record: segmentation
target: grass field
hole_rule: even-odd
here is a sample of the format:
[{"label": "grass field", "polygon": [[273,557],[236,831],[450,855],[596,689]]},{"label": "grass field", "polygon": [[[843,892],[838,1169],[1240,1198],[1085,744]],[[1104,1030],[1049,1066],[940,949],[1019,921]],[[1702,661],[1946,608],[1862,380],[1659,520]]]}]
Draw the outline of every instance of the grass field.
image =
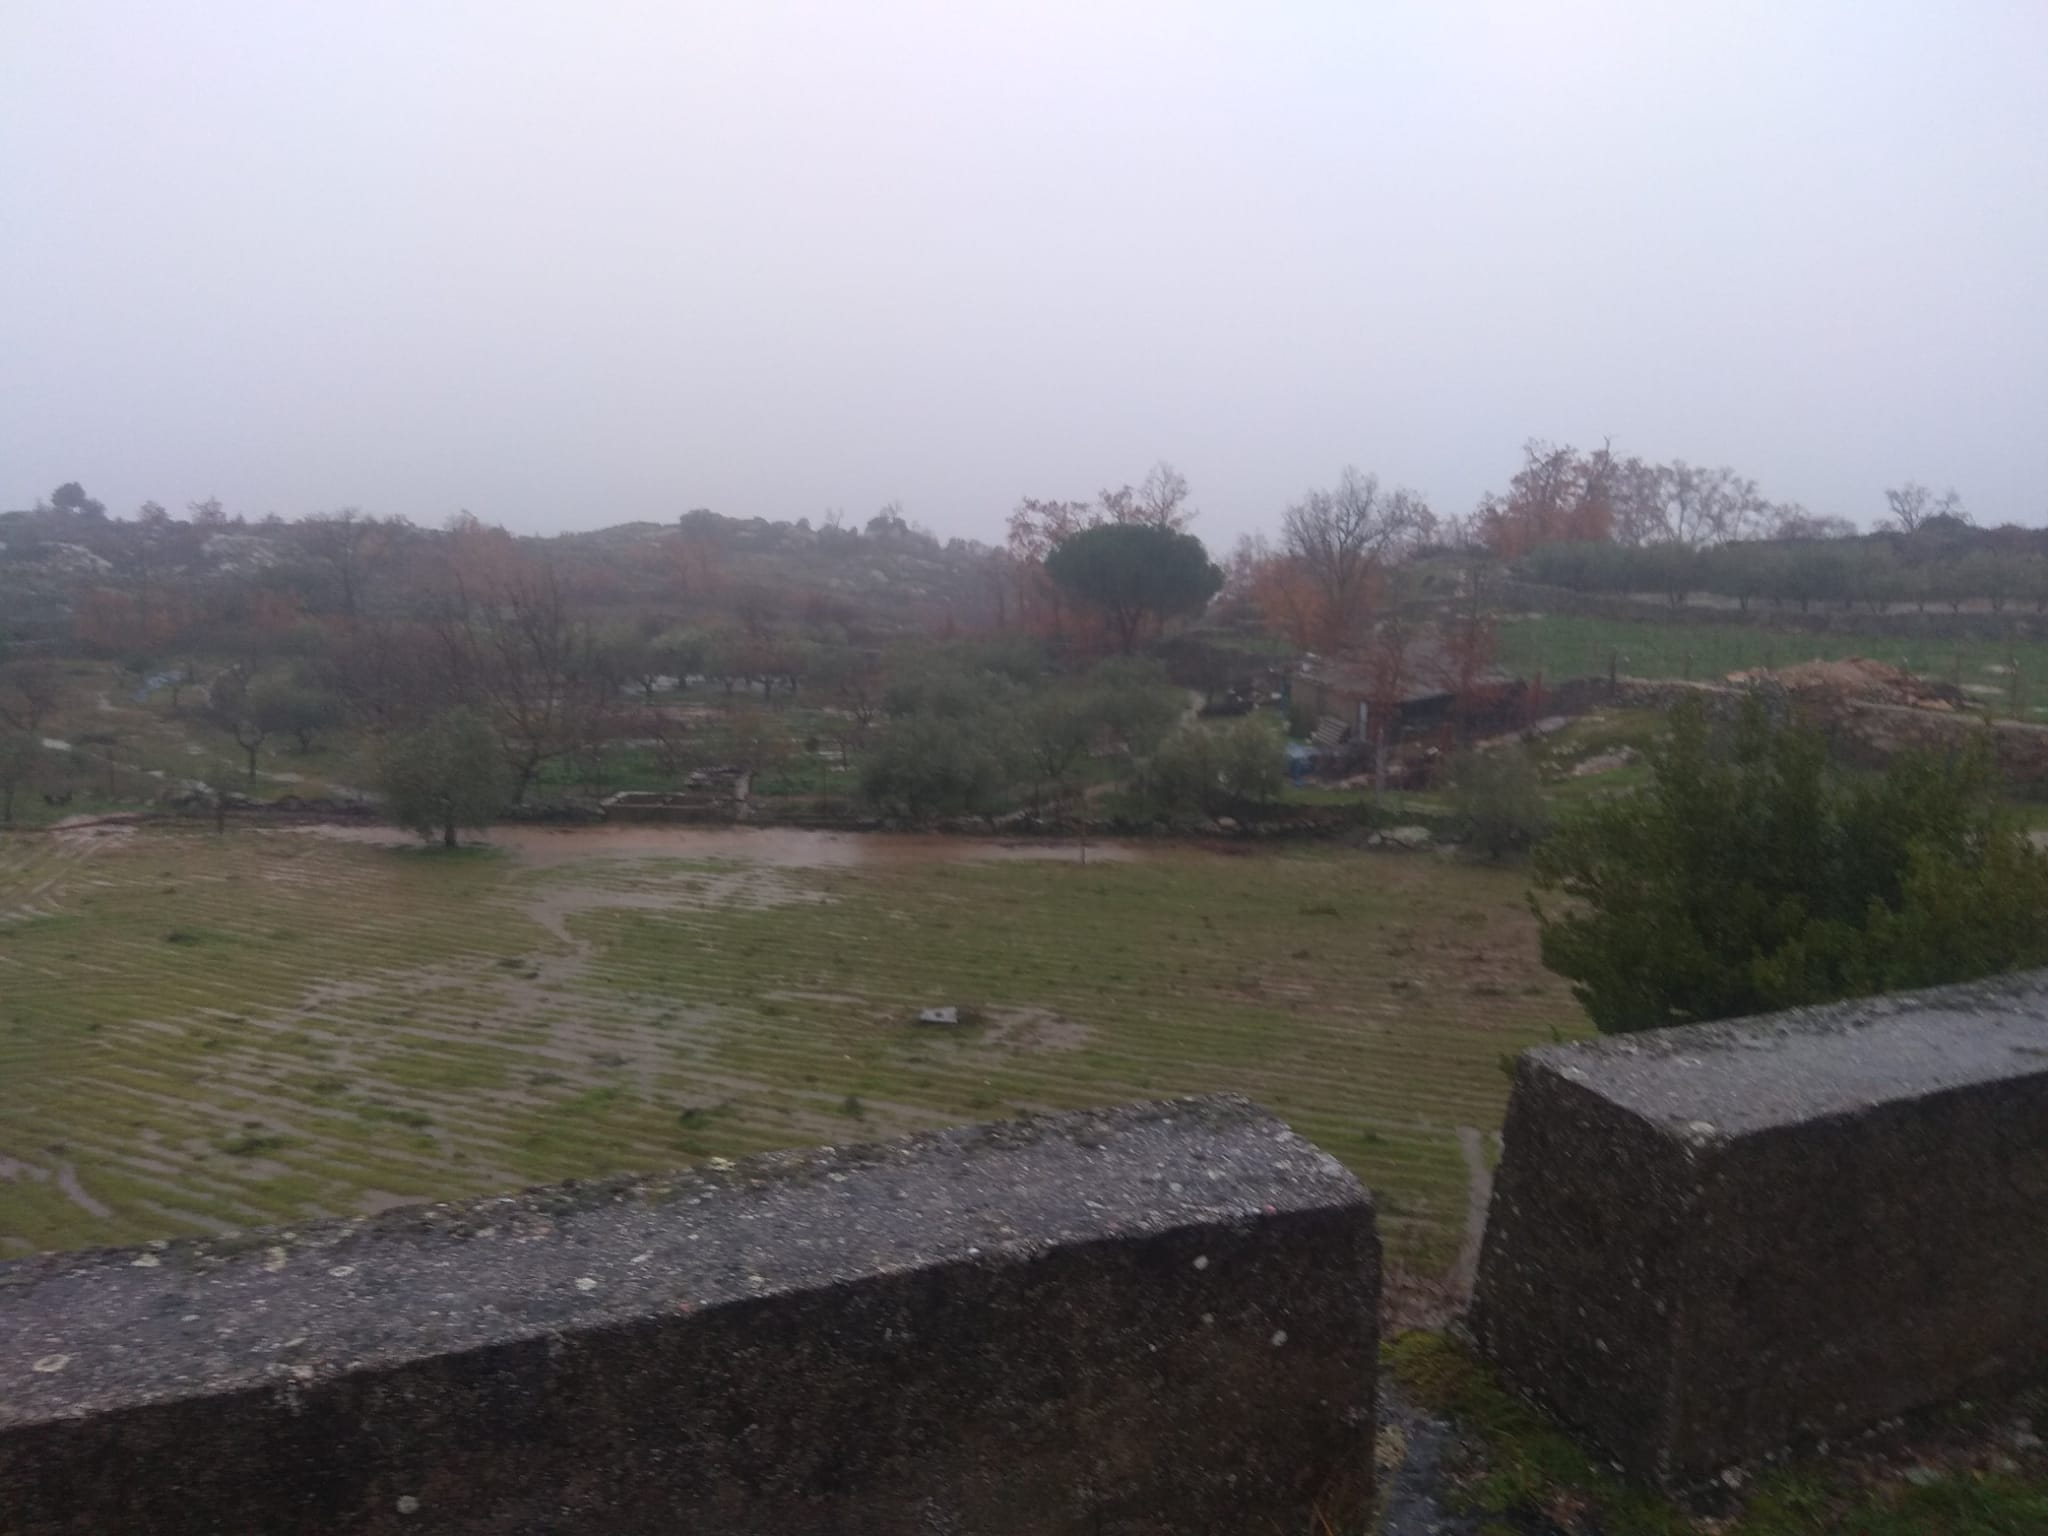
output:
[{"label": "grass field", "polygon": [[1500,623],[1498,664],[1524,677],[1540,670],[1547,680],[1608,673],[1611,658],[1620,673],[1642,677],[1706,679],[1749,668],[1863,656],[1966,687],[1994,714],[2012,714],[2012,668],[2018,665],[2021,713],[2037,719],[2048,714],[2048,642],[1918,639],[1774,629],[1766,625],[1676,624],[1549,615],[1512,618]]},{"label": "grass field", "polygon": [[[1248,1092],[1357,1169],[1377,1191],[1392,1256],[1425,1270],[1451,1262],[1466,1222],[1470,1158],[1488,1157],[1507,1091],[1502,1054],[1584,1026],[1563,985],[1540,969],[1518,875],[1426,857],[1339,852],[1241,856],[1161,846],[1116,863],[970,859],[941,839],[833,840],[780,833],[520,832],[503,848],[432,854],[302,831],[79,830],[0,837],[0,1253],[241,1227],[794,1144],[866,1139],[934,1124],[1213,1089]],[[915,1009],[946,1002],[972,1010],[959,1031],[916,1026]]]}]

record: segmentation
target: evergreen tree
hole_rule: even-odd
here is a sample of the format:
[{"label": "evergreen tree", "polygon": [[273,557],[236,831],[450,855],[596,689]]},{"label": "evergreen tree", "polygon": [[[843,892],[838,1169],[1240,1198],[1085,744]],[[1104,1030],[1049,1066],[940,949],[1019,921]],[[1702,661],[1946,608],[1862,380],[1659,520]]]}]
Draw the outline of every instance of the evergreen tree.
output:
[{"label": "evergreen tree", "polygon": [[1696,703],[1676,710],[1669,737],[1651,752],[1652,783],[1640,793],[1584,807],[1534,850],[1535,905],[1545,966],[1565,976],[1601,1031],[1622,1031],[1756,1013],[1890,990],[1941,984],[2048,962],[2048,864],[2001,802],[1996,764],[1986,738],[1945,757],[1902,755],[1880,777],[1851,780],[1830,769],[1822,740],[1809,730],[1774,722],[1754,695],[1721,741]]}]

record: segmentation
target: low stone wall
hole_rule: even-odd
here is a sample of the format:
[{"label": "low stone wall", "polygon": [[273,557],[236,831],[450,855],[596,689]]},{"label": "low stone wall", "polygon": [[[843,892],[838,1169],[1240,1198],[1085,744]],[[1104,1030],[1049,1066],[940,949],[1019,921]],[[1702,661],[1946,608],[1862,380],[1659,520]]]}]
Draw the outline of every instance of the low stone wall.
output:
[{"label": "low stone wall", "polygon": [[2048,974],[1527,1052],[1517,1069],[1471,1319],[1482,1345],[1508,1379],[1640,1474],[1678,1485],[1791,1444],[1827,1438],[1945,1398],[2048,1375]]},{"label": "low stone wall", "polygon": [[2048,794],[2048,728],[2031,722],[2003,719],[1987,723],[1980,717],[1857,701],[1852,701],[1822,724],[1837,752],[1845,758],[1879,767],[1904,750],[1939,753],[1954,751],[1975,735],[1987,734],[1996,762],[2010,789],[2035,800]]},{"label": "low stone wall", "polygon": [[51,1256],[0,1266],[0,1529],[23,1536],[214,1533],[775,1533],[1284,1533],[1350,1527],[1371,1493],[1378,1256],[1371,1201],[1342,1167],[1242,1100],[1221,1097],[953,1131],[863,1148],[776,1154],[659,1179],[599,1182],[245,1238]]},{"label": "low stone wall", "polygon": [[1879,769],[1903,751],[1941,754],[1957,751],[1980,735],[1987,739],[2005,783],[2015,792],[2033,799],[2048,795],[2048,727],[2031,722],[1877,702],[1811,690],[1794,692],[1773,680],[1739,684],[1620,678],[1610,698],[1619,708],[1668,710],[1683,700],[1698,700],[1712,720],[1733,720],[1751,693],[1761,696],[1774,718],[1794,717],[1822,731],[1838,758]]},{"label": "low stone wall", "polygon": [[2048,630],[2048,616],[2013,604],[2000,613],[1979,606],[1954,613],[1946,608],[1871,610],[1866,603],[1846,610],[1838,602],[1817,604],[1806,611],[1756,597],[1745,610],[1732,600],[1703,600],[1674,605],[1661,595],[1584,592],[1511,578],[1501,583],[1495,598],[1501,606],[1532,611],[1649,624],[1760,627],[1795,633],[1841,634],[1907,640],[2028,640]]},{"label": "low stone wall", "polygon": [[731,824],[737,817],[742,806],[729,795],[705,796],[642,797],[630,800],[615,796],[603,801],[603,817],[609,821],[642,823]]}]

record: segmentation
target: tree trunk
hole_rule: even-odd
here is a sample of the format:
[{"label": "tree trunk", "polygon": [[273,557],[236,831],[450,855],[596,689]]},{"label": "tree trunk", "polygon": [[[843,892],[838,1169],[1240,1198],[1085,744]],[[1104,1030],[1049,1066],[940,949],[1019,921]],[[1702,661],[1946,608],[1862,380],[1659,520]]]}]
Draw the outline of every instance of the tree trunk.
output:
[{"label": "tree trunk", "polygon": [[1111,620],[1119,638],[1121,653],[1127,656],[1133,654],[1135,643],[1142,628],[1144,613],[1142,609],[1133,612],[1119,608],[1112,611]]},{"label": "tree trunk", "polygon": [[452,850],[458,847],[457,825],[451,809],[444,821],[443,834],[443,847]]},{"label": "tree trunk", "polygon": [[247,777],[251,787],[255,784],[257,777],[257,758],[260,742],[257,746],[252,746],[244,748],[247,754]]}]

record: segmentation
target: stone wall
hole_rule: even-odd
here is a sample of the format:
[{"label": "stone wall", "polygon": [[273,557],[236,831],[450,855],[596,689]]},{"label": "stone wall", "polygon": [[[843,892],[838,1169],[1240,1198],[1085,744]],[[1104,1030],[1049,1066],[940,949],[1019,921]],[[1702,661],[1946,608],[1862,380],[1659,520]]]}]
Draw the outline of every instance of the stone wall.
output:
[{"label": "stone wall", "polygon": [[1881,766],[1903,750],[1939,753],[1954,751],[1976,734],[1988,734],[1998,766],[2008,785],[2017,793],[2035,799],[2048,793],[2048,727],[2025,721],[2002,719],[1987,723],[1980,717],[1851,700],[1821,722],[1840,756],[1871,766]]},{"label": "stone wall", "polygon": [[1759,694],[1775,718],[1793,717],[1821,731],[1837,758],[1862,766],[1880,769],[1900,752],[1913,751],[1940,755],[1956,751],[1980,736],[1988,738],[2001,774],[2013,792],[2033,799],[2048,795],[2048,726],[2011,719],[1988,719],[1982,714],[1905,706],[1814,690],[1791,691],[1773,679],[1741,684],[1648,680],[1623,677],[1609,695],[1617,708],[1669,710],[1682,700],[1698,700],[1711,720],[1733,721],[1749,694]]},{"label": "stone wall", "polygon": [[1733,600],[1715,600],[1703,592],[1687,603],[1674,605],[1661,595],[1585,592],[1510,578],[1500,583],[1495,601],[1504,608],[1650,624],[1750,626],[1800,633],[1828,633],[1908,640],[2027,640],[2048,632],[2048,616],[2014,605],[1999,613],[1980,607],[1952,613],[1946,607],[1875,612],[1864,604],[1848,610],[1835,603],[1819,603],[1807,610],[1754,598],[1746,611]]},{"label": "stone wall", "polygon": [[1472,1325],[1485,1350],[1510,1381],[1639,1474],[1679,1485],[1788,1445],[1836,1436],[1914,1408],[2048,1374],[2048,972],[2008,980],[1526,1052],[1518,1068],[1481,1262]]},{"label": "stone wall", "polygon": [[1371,1201],[1342,1167],[1240,1099],[1216,1098],[953,1131],[864,1148],[779,1154],[659,1179],[600,1182],[234,1239],[52,1256],[0,1266],[0,1530],[24,1536],[214,1533],[775,1533],[1289,1533],[1350,1527],[1371,1493],[1378,1255]]}]

